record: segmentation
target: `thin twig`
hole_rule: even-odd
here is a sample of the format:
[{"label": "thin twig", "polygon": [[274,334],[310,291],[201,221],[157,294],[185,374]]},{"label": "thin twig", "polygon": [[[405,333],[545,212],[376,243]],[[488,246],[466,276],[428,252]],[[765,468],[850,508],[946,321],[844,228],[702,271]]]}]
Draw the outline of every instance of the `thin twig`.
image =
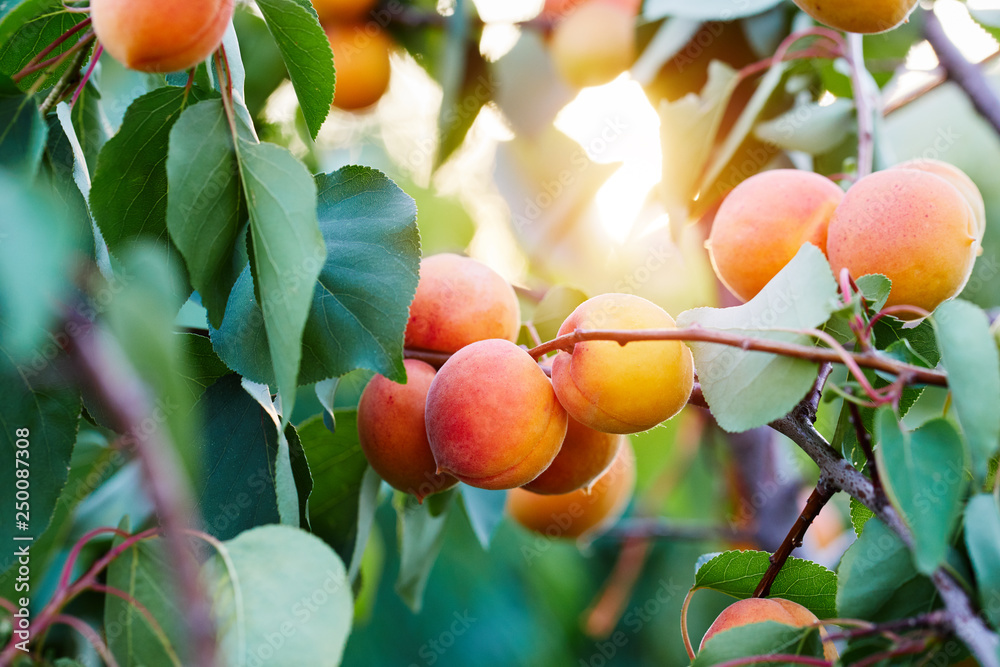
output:
[{"label": "thin twig", "polygon": [[885,497],[884,491],[876,461],[871,436],[864,427],[859,408],[854,402],[846,401],[850,415],[850,420],[854,427],[859,444],[866,457],[868,466],[869,476],[877,494],[883,498]]},{"label": "thin twig", "polygon": [[620,522],[604,534],[603,538],[629,539],[634,538],[650,538],[681,541],[710,541],[714,540],[741,541],[752,538],[753,533],[723,525],[687,525],[660,518],[649,518],[647,519],[633,519]]},{"label": "thin twig", "polygon": [[849,33],[847,37],[848,51],[848,62],[850,66],[852,86],[857,117],[858,140],[857,173],[859,179],[873,172],[874,162],[874,122],[875,106],[878,102],[870,88],[864,63],[863,38],[861,34]]},{"label": "thin twig", "polygon": [[58,615],[53,620],[54,623],[66,625],[74,629],[82,635],[93,647],[108,667],[118,667],[118,664],[113,655],[98,633],[89,625],[82,620],[72,616],[66,615]]}]

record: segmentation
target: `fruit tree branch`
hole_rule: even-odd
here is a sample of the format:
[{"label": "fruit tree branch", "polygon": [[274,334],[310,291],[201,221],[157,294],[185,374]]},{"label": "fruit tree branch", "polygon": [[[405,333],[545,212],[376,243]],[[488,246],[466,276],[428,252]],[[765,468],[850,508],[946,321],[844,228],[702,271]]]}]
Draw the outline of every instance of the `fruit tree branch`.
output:
[{"label": "fruit tree branch", "polygon": [[857,165],[857,175],[859,179],[871,173],[874,165],[874,115],[879,102],[875,92],[871,90],[869,75],[865,69],[863,47],[863,38],[861,34],[849,33],[847,37],[848,51],[848,62],[850,66],[852,86],[857,117],[858,144]]}]

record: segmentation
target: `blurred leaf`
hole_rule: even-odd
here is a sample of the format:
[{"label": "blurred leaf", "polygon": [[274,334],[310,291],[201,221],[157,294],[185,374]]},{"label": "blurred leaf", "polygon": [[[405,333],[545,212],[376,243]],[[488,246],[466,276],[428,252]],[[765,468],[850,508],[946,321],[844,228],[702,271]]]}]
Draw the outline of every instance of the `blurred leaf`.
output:
[{"label": "blurred leaf", "polygon": [[419,230],[420,249],[423,257],[444,252],[462,253],[470,243],[475,232],[475,224],[462,202],[455,196],[440,194],[434,187],[422,188],[411,182],[399,182],[402,190],[414,199],[417,212],[417,226]]},{"label": "blurred leaf", "polygon": [[471,0],[451,0],[451,14],[445,18],[445,40],[439,64],[438,80],[442,89],[442,100],[438,117],[438,130],[439,144],[435,159],[435,168],[444,163],[461,144],[483,105],[492,98],[492,85],[486,76],[486,65],[477,43],[469,40],[470,15],[474,14]]},{"label": "blurred leaf", "polygon": [[742,657],[786,654],[819,657],[823,656],[823,649],[817,628],[799,628],[770,621],[735,627],[712,636],[698,654],[691,667],[707,667],[728,662]]},{"label": "blurred leaf", "polygon": [[877,443],[876,456],[887,494],[913,533],[915,542],[914,559],[918,570],[930,576],[944,560],[955,526],[960,516],[966,483],[965,471],[967,466],[965,450],[958,434],[948,421],[941,419],[932,420],[913,432],[903,431],[891,407],[881,407],[876,416],[875,434]]},{"label": "blurred leaf", "polygon": [[[707,402],[720,426],[729,432],[740,432],[766,424],[785,415],[804,397],[814,384],[818,366],[812,362],[715,344],[690,342],[700,382]],[[775,328],[810,329],[825,323],[836,308],[837,287],[824,256],[815,246],[806,243],[791,262],[779,272],[757,296],[744,305],[724,309],[700,308],[681,313],[677,320],[680,327],[697,325],[707,328],[747,334],[756,337],[809,345],[814,343],[810,336],[767,330]]]},{"label": "blurred leaf", "polygon": [[556,72],[549,49],[542,35],[533,30],[522,30],[518,40],[512,49],[491,66],[492,78],[496,89],[494,98],[504,117],[512,124],[515,135],[533,137],[548,129],[558,113],[576,94]]},{"label": "blurred leaf", "polygon": [[669,16],[707,20],[718,20],[727,21],[761,13],[779,4],[782,0],[743,0],[735,3],[731,0],[703,0],[693,3],[688,0],[646,0],[643,4],[643,18],[649,21],[656,20]]},{"label": "blurred leaf", "polygon": [[536,307],[532,322],[542,342],[546,342],[555,338],[561,325],[578,306],[588,299],[585,293],[577,289],[562,285],[556,285],[547,291],[545,295]]},{"label": "blurred leaf", "polygon": [[205,390],[219,379],[231,372],[218,357],[212,348],[210,339],[204,336],[190,333],[177,333],[180,347],[184,352],[187,362],[188,374],[185,378],[192,395],[192,400],[197,401],[203,394]]},{"label": "blurred leaf", "polygon": [[310,3],[303,0],[258,0],[257,5],[281,52],[297,97],[311,137],[315,139],[321,126],[329,113],[333,101],[335,84],[335,73],[332,50],[329,42]]},{"label": "blurred leaf", "polygon": [[1000,515],[994,495],[981,494],[973,497],[966,506],[965,521],[965,540],[971,562],[975,573],[980,605],[994,626],[1000,623],[1000,610],[996,603],[1000,596],[1000,570],[996,567],[1000,559]]},{"label": "blurred leaf", "polygon": [[[8,21],[4,19],[0,34],[0,75],[12,76],[20,71],[42,50],[85,18],[84,14],[67,12],[58,0],[49,0],[44,2],[23,3],[25,11],[32,5],[36,8],[34,16],[21,24],[9,38],[2,34],[6,29]],[[68,68],[74,58],[70,57],[55,68],[32,72],[18,81],[17,86],[22,90],[30,90],[44,73],[45,78],[34,90],[42,90],[53,85]],[[81,30],[72,37],[56,47],[46,58],[58,56],[64,53],[74,46],[86,30]],[[93,42],[85,48],[89,50],[93,48]]]},{"label": "blurred leaf", "polygon": [[225,543],[221,552],[206,564],[208,587],[214,594],[214,605],[225,664],[250,665],[265,655],[272,664],[293,665],[338,665],[351,627],[353,604],[351,589],[343,564],[334,552],[319,539],[299,529],[273,525],[252,529]]},{"label": "blurred leaf", "polygon": [[264,21],[245,6],[237,5],[233,21],[239,39],[244,66],[247,71],[253,72],[253,76],[246,81],[245,102],[252,116],[257,117],[263,109],[267,99],[285,79],[287,74],[281,54]]},{"label": "blurred leaf", "polygon": [[691,42],[702,26],[702,21],[682,18],[675,18],[663,22],[651,40],[646,46],[630,70],[630,74],[633,79],[644,85],[652,82],[661,68]]},{"label": "blurred leaf", "polygon": [[36,172],[46,144],[48,127],[40,113],[33,97],[28,97],[20,93],[11,80],[5,76],[0,76],[0,166],[17,173],[29,176]]},{"label": "blurred leaf", "polygon": [[822,154],[835,148],[854,131],[854,105],[850,100],[838,99],[827,105],[816,103],[800,104],[776,118],[757,124],[753,131],[757,138],[785,150],[801,151],[814,155]]},{"label": "blurred leaf", "polygon": [[[769,597],[788,599],[804,606],[822,619],[836,616],[837,575],[828,569],[810,561],[790,557],[772,585]],[[714,557],[699,566],[696,572],[694,588],[707,588],[719,591],[740,599],[752,597],[755,589],[770,565],[770,554],[760,551],[728,551]]]},{"label": "blurred leaf", "polygon": [[8,41],[14,33],[36,16],[62,6],[61,0],[9,0],[0,4],[0,44]]},{"label": "blurred leaf", "polygon": [[461,485],[459,489],[465,511],[472,529],[483,548],[488,549],[494,534],[504,515],[504,511],[507,495],[507,491],[490,491],[469,486]]},{"label": "blurred leaf", "polygon": [[[398,594],[414,613],[419,612],[422,606],[425,587],[432,568],[444,541],[444,530],[454,493],[445,493],[432,495],[426,503],[420,504],[412,495],[397,493],[394,500],[398,518],[398,529],[400,549],[400,568],[395,588]],[[439,500],[446,503],[439,513],[432,513],[431,500]]]},{"label": "blurred leaf", "polygon": [[856,499],[852,497],[850,500],[850,516],[853,528],[857,537],[861,536],[863,529],[866,524],[874,515],[872,511],[861,503]]},{"label": "blurred leaf", "polygon": [[986,475],[990,459],[996,454],[1000,438],[1000,411],[996,410],[1000,402],[1000,356],[990,331],[988,318],[982,310],[967,301],[953,300],[939,306],[932,317],[941,353],[942,364],[949,377],[949,385],[959,423],[972,455],[972,468],[977,485],[981,485]]}]

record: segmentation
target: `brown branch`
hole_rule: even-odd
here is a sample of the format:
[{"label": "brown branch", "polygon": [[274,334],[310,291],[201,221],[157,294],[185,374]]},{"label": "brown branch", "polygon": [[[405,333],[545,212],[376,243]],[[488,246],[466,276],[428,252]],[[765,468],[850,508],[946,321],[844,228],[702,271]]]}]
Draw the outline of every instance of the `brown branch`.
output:
[{"label": "brown branch", "polygon": [[722,525],[683,525],[659,518],[650,518],[646,519],[633,519],[620,522],[602,537],[630,539],[635,538],[650,538],[683,541],[709,541],[714,540],[743,541],[754,537],[751,532]]},{"label": "brown branch", "polygon": [[859,407],[854,403],[850,401],[846,401],[850,414],[850,420],[855,429],[856,435],[860,446],[866,457],[869,471],[869,476],[877,494],[884,498],[885,496],[884,491],[876,461],[871,436],[864,427],[860,413]]},{"label": "brown branch", "polygon": [[875,94],[871,89],[864,63],[863,38],[861,34],[849,33],[847,37],[848,55],[857,119],[858,148],[857,157],[857,175],[859,179],[871,174],[874,163],[874,118],[878,101]]}]

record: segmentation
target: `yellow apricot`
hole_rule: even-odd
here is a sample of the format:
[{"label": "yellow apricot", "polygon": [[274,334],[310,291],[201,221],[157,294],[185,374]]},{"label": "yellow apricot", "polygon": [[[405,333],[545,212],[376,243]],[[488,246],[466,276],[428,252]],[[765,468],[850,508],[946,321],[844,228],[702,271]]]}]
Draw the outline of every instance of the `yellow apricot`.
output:
[{"label": "yellow apricot", "polygon": [[892,29],[905,22],[917,4],[917,0],[794,0],[795,4],[819,22],[836,29],[854,33],[871,34],[884,32]]},{"label": "yellow apricot", "polygon": [[892,168],[913,169],[930,172],[945,179],[958,189],[972,207],[977,229],[976,237],[978,241],[982,241],[987,225],[984,198],[973,180],[964,171],[949,163],[929,158],[910,160],[899,164]]},{"label": "yellow apricot", "polygon": [[335,22],[342,22],[355,21],[365,16],[375,5],[377,0],[312,0],[312,4],[318,15],[321,24],[326,25]]},{"label": "yellow apricot", "polygon": [[[552,380],[557,396],[570,415],[585,426],[607,433],[634,433],[647,430],[678,413],[686,404],[693,387],[693,359],[690,349],[680,341],[646,341],[629,343],[623,346],[614,341],[589,341],[576,344],[571,352],[560,352],[553,361]],[[640,297],[626,294],[605,294],[585,301],[564,322],[557,333],[564,335],[577,329],[590,330],[598,329],[627,330],[676,328],[675,320],[660,307]]]},{"label": "yellow apricot", "polygon": [[791,169],[778,169],[757,174],[738,185],[725,199],[717,212],[707,244],[716,273],[725,286],[743,302],[752,299],[796,254],[804,243],[809,242],[825,251],[828,225],[836,207],[844,197],[843,191],[826,177],[811,172]]},{"label": "yellow apricot", "polygon": [[234,13],[234,0],[202,0],[196,3],[185,0],[91,0],[90,7],[93,27],[98,40],[113,57],[130,69],[148,72],[173,72],[191,68],[207,58],[218,48]]},{"label": "yellow apricot", "polygon": [[549,467],[533,481],[522,487],[536,494],[551,495],[564,494],[589,486],[609,468],[626,439],[624,435],[603,433],[584,426],[574,419],[569,418],[567,432],[558,455]]},{"label": "yellow apricot", "polygon": [[962,289],[970,276],[978,249],[977,224],[971,207],[961,192],[947,180],[932,173],[910,169],[891,169],[865,176],[850,188],[831,220],[827,243],[828,256],[836,275],[846,267],[854,278],[867,274],[883,274],[893,282],[887,305],[910,305],[933,311],[940,303],[957,295]]},{"label": "yellow apricot", "polygon": [[454,486],[458,482],[452,476],[436,474],[436,466],[427,437],[425,419],[426,396],[435,374],[434,367],[421,361],[408,359],[403,361],[407,374],[407,384],[397,384],[378,374],[364,388],[359,402],[357,415],[359,440],[367,461],[379,476],[396,489],[415,495],[419,499]]},{"label": "yellow apricot", "polygon": [[356,110],[368,107],[377,102],[387,90],[390,77],[390,52],[393,47],[393,40],[374,23],[332,24],[325,28],[333,53],[336,76],[334,106],[346,110]]},{"label": "yellow apricot", "polygon": [[[736,602],[725,609],[716,619],[703,637],[699,649],[703,648],[706,642],[717,633],[737,627],[768,621],[776,622],[795,627],[804,627],[817,624],[819,619],[804,606],[791,601],[778,598],[749,598]],[[824,653],[827,660],[835,661],[839,655],[832,642],[824,642]],[[821,634],[825,635],[824,631],[820,630]]]},{"label": "yellow apricot", "polygon": [[431,383],[426,403],[426,430],[438,471],[450,474],[469,485],[487,489],[507,489],[527,484],[549,466],[557,455],[567,430],[567,414],[557,400],[550,381],[540,367],[524,350],[507,340],[491,339],[469,344],[449,358]]},{"label": "yellow apricot", "polygon": [[634,58],[635,43],[635,13],[611,3],[594,0],[578,7],[556,25],[552,32],[551,51],[556,69],[566,82],[578,88],[607,84],[630,67]]},{"label": "yellow apricot", "polygon": [[508,495],[506,509],[510,516],[526,529],[554,538],[577,538],[584,535],[593,535],[613,525],[624,512],[634,491],[636,473],[634,453],[627,439],[620,448],[611,466],[593,484],[590,490],[582,489],[559,495],[541,495],[521,488],[512,490]]},{"label": "yellow apricot", "polygon": [[452,353],[473,342],[493,338],[516,341],[520,326],[520,312],[517,297],[510,284],[488,266],[471,258],[445,253],[423,258],[420,265],[420,277],[410,311],[405,337],[406,347]]}]

